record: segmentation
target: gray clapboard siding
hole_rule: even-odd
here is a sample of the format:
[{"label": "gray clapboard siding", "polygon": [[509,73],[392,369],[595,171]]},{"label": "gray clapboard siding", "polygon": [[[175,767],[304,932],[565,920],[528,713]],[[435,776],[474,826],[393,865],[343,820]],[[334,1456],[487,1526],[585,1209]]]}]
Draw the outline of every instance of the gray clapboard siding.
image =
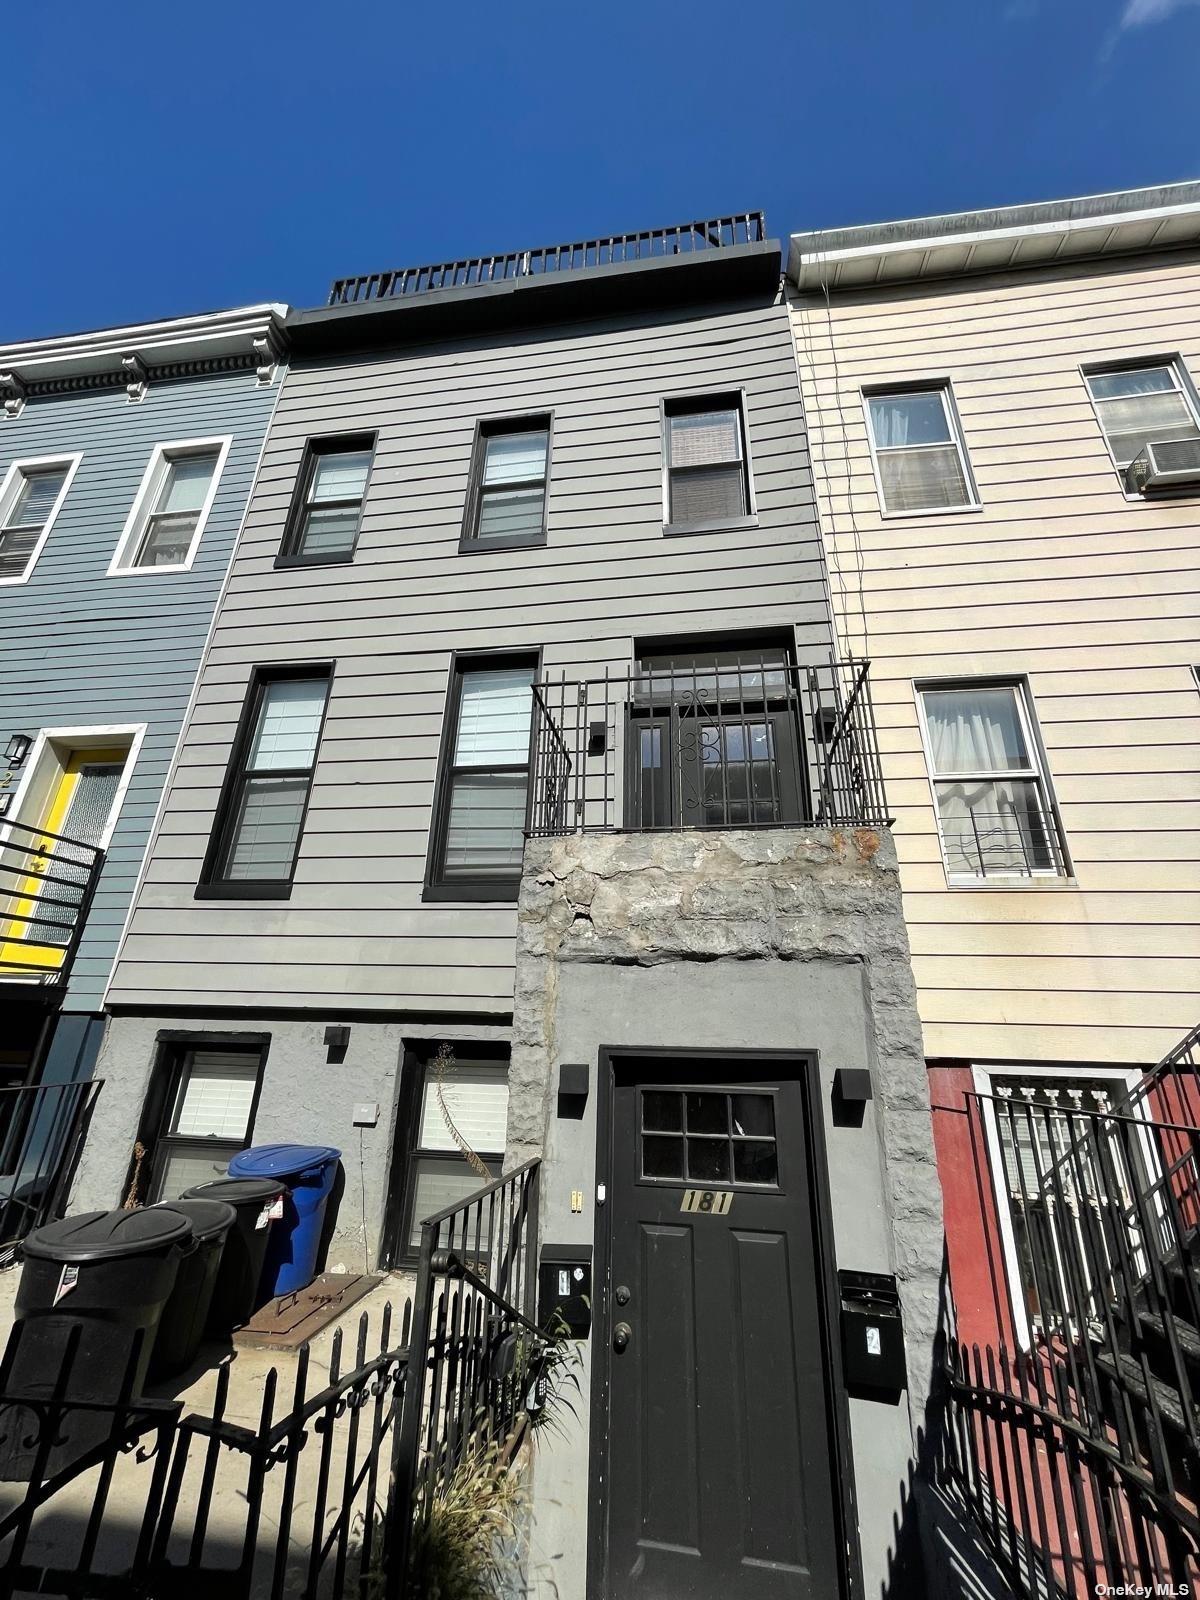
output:
[{"label": "gray clapboard siding", "polygon": [[[0,587],[0,738],[17,729],[33,735],[41,728],[145,724],[147,731],[125,796],[69,986],[66,1010],[98,1011],[229,560],[236,539],[279,383],[259,387],[253,370],[152,382],[141,404],[129,404],[122,389],[34,398],[17,418],[0,422],[0,478],[14,459],[82,452],[82,460],[30,579],[22,585]],[[106,577],[108,567],[154,447],[161,442],[229,435],[232,440],[211,511],[191,570],[159,577]]]},{"label": "gray clapboard siding", "polygon": [[[832,637],[826,582],[786,307],[761,303],[417,347],[293,366],[285,383],[142,888],[109,994],[113,1003],[238,1005],[502,1013],[511,1009],[514,906],[422,903],[421,895],[451,654],[460,649],[542,648],[545,670],[589,677],[630,662],[637,637],[794,625],[802,659],[821,659]],[[252,666],[333,657],[337,664],[295,882],[289,902],[196,901],[193,895]],[[663,537],[660,399],[671,394],[718,392],[745,387],[759,526],[729,532]],[[458,544],[476,420],[548,409],[555,415],[546,548],[459,555]],[[355,562],[326,569],[273,570],[306,439],[312,434],[378,428],[378,444]]]}]

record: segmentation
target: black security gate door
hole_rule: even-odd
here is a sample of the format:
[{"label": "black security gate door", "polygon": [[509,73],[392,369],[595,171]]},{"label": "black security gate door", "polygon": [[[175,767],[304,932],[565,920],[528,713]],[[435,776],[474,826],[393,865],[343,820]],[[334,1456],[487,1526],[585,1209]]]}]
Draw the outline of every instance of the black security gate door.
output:
[{"label": "black security gate door", "polygon": [[607,1550],[607,1600],[827,1600],[840,1592],[829,1425],[804,1124],[803,1064],[671,1062],[616,1063],[612,1147]]}]

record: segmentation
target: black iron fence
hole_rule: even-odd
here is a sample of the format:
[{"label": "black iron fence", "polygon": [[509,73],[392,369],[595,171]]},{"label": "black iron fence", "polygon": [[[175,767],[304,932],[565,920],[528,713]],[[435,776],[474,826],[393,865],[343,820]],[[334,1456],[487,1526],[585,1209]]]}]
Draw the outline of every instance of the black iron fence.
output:
[{"label": "black iron fence", "polygon": [[105,856],[98,847],[14,821],[0,822],[0,984],[11,980],[43,984],[63,984],[69,975]]},{"label": "black iron fence", "polygon": [[1021,1593],[1092,1596],[1097,1585],[1197,1581],[1200,1539],[1200,1129],[1150,1117],[1147,1106],[1105,1105],[1103,1085],[1068,1078],[967,1097],[986,1151],[979,1198],[981,1217],[994,1217],[997,1249],[997,1337],[985,1350],[959,1348],[949,1370],[953,1427],[947,1468]]},{"label": "black iron fence", "polygon": [[0,1089],[0,1269],[13,1263],[17,1243],[34,1228],[62,1213],[92,1111],[102,1087],[102,1079],[80,1082],[24,1086]]},{"label": "black iron fence", "polygon": [[885,827],[889,822],[866,661],[828,662],[820,666],[799,666],[743,650],[738,656],[644,665],[584,680],[548,676],[535,684],[528,831],[532,837],[615,830],[642,831],[816,824]]},{"label": "black iron fence", "polygon": [[177,1399],[138,1392],[144,1335],[135,1333],[120,1371],[106,1374],[88,1355],[81,1322],[29,1319],[15,1326],[0,1366],[0,1569],[3,1592],[58,1597],[221,1597],[225,1600],[334,1600],[353,1594],[378,1600],[413,1600],[424,1593],[421,1564],[431,1521],[461,1466],[487,1446],[510,1460],[536,1398],[547,1341],[534,1320],[539,1165],[534,1160],[423,1224],[415,1299],[395,1322],[387,1305],[374,1325],[364,1312],[352,1340],[337,1329],[328,1348],[304,1344],[289,1371],[223,1363],[212,1376],[211,1398],[192,1410]]},{"label": "black iron fence", "polygon": [[338,279],[332,284],[328,305],[336,306],[365,301],[414,296],[440,289],[474,287],[491,283],[562,274],[585,269],[713,251],[766,241],[765,213],[756,211],[691,221],[667,227],[472,258],[467,258]]}]

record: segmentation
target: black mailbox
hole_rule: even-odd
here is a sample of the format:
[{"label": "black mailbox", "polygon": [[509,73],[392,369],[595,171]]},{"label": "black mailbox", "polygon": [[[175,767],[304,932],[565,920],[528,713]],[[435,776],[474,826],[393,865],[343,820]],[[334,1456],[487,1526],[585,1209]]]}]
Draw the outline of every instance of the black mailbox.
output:
[{"label": "black mailbox", "polygon": [[901,1314],[896,1279],[892,1276],[844,1270],[838,1272],[839,1283],[844,1377],[848,1388],[899,1393],[906,1385],[906,1368]]},{"label": "black mailbox", "polygon": [[564,1325],[571,1339],[586,1339],[590,1333],[592,1317],[592,1277],[591,1248],[587,1246],[563,1246],[546,1244],[542,1247],[539,1269],[538,1323],[550,1331],[562,1331]]}]

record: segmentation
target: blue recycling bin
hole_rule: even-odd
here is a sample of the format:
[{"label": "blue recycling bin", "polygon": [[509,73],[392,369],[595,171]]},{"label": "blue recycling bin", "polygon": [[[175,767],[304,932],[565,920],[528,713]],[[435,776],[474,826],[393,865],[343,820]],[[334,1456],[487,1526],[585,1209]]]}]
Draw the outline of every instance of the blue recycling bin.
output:
[{"label": "blue recycling bin", "polygon": [[304,1289],[314,1277],[326,1205],[335,1180],[341,1151],[336,1148],[289,1144],[255,1146],[237,1155],[227,1167],[230,1177],[273,1179],[286,1185],[283,1201],[283,1217],[271,1228],[259,1291],[258,1304],[274,1296]]}]

